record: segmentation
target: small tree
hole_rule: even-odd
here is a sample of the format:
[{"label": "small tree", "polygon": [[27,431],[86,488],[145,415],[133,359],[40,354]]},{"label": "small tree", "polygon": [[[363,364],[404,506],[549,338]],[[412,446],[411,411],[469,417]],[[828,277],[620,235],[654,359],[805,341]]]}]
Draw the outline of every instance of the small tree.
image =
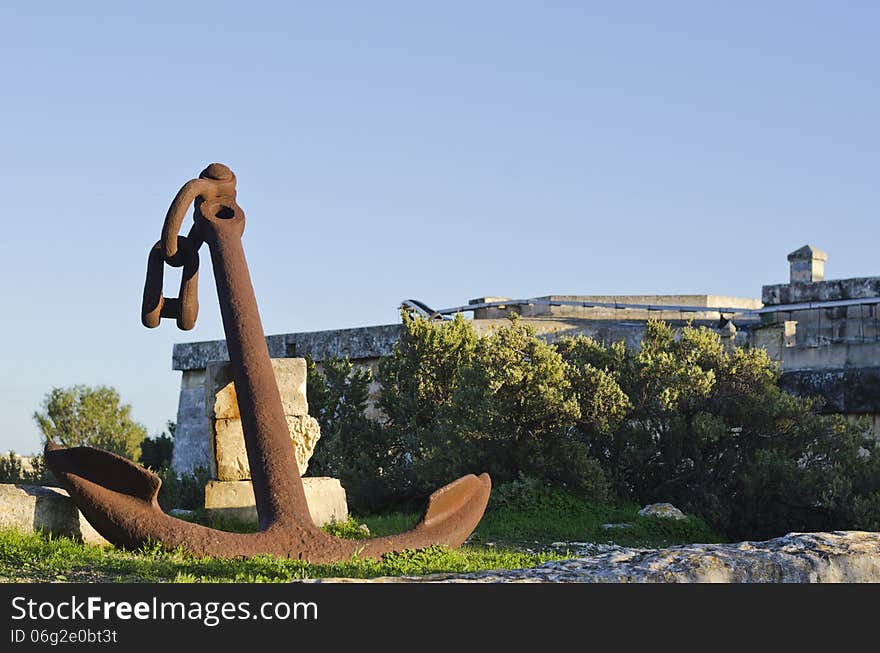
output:
[{"label": "small tree", "polygon": [[82,384],[67,388],[53,388],[45,397],[40,411],[36,411],[33,416],[45,439],[68,447],[79,446],[90,446],[107,450],[136,461],[140,455],[142,442],[146,436],[146,428],[131,419],[131,405],[120,403],[120,397],[115,389],[105,386],[89,387]]}]

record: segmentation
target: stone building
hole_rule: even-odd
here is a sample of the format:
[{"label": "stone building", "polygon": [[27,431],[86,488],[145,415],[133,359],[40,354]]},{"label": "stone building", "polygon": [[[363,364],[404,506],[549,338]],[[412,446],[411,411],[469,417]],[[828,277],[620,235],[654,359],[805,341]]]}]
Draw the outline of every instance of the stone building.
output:
[{"label": "stone building", "polygon": [[829,280],[824,279],[825,253],[807,245],[790,254],[791,274],[790,283],[763,286],[762,294],[761,324],[751,330],[752,345],[765,347],[773,359],[779,362],[783,373],[781,385],[793,393],[808,396],[820,396],[826,401],[822,411],[870,420],[875,435],[880,435],[880,276]]},{"label": "stone building", "polygon": [[[790,254],[791,274],[789,283],[763,286],[761,299],[703,295],[584,296],[548,296],[521,300],[497,297],[481,297],[459,307],[434,312],[415,300],[404,303],[411,308],[438,318],[465,311],[473,313],[473,324],[479,334],[507,325],[507,314],[515,312],[549,342],[564,335],[587,335],[604,342],[624,341],[629,347],[638,347],[648,319],[662,319],[678,327],[690,321],[716,329],[722,337],[737,345],[763,347],[782,366],[784,387],[796,393],[825,397],[825,411],[871,419],[876,434],[880,428],[880,277],[833,280],[824,280],[825,253],[807,245]],[[205,370],[209,361],[228,360],[224,340],[175,344],[171,367],[182,372],[173,465],[181,473],[200,465],[211,468],[208,418],[205,414]],[[358,365],[377,370],[379,360],[390,353],[402,327],[396,324],[312,332],[289,333],[266,336],[272,358],[310,357],[317,362],[346,355]],[[379,387],[374,385],[370,391],[375,398]]]}]

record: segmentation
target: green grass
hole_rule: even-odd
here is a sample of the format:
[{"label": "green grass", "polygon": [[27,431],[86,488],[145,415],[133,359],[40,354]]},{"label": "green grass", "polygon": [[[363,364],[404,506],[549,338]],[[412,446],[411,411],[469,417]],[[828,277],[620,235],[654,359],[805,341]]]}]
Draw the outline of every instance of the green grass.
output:
[{"label": "green grass", "polygon": [[[622,546],[655,548],[697,542],[710,543],[726,541],[723,537],[714,531],[701,519],[691,516],[679,521],[638,516],[639,505],[622,503],[615,505],[577,505],[555,510],[521,510],[506,508],[488,511],[469,540],[475,546],[489,543],[502,544],[511,548],[534,548],[535,543],[548,545],[554,542],[568,542],[614,544]],[[367,525],[373,535],[387,535],[410,528],[419,518],[418,513],[388,513],[357,518]],[[625,528],[603,529],[603,524],[626,524]]]},{"label": "green grass", "polygon": [[[545,542],[549,541],[609,543],[634,547],[660,547],[697,542],[720,542],[724,539],[697,517],[689,516],[684,520],[663,519],[638,516],[639,506],[634,504],[595,505],[571,500],[562,496],[558,504],[543,505],[528,509],[504,507],[488,511],[476,530],[473,539],[476,543],[491,541],[513,543],[520,541]],[[604,524],[626,524],[623,528],[605,529]]]},{"label": "green grass", "polygon": [[131,551],[85,545],[66,538],[54,538],[41,534],[24,534],[4,529],[0,534],[0,582],[286,582],[298,579],[342,576],[356,578],[390,575],[424,574],[438,572],[465,572],[489,569],[527,567],[561,557],[557,554],[530,554],[520,551],[466,546],[455,550],[437,546],[415,551],[387,554],[378,560],[353,558],[344,562],[314,565],[300,561],[266,556],[235,560],[193,557],[182,551],[166,552],[154,547]]},{"label": "green grass", "polygon": [[[717,542],[723,539],[695,516],[679,521],[637,516],[638,506],[630,504],[595,505],[571,493],[532,481],[523,481],[496,488],[486,514],[466,546],[453,550],[437,546],[385,555],[378,560],[356,558],[343,562],[315,565],[300,561],[263,556],[236,560],[199,558],[182,551],[166,552],[157,546],[135,551],[96,547],[42,534],[24,534],[0,529],[0,582],[285,582],[299,579],[333,577],[364,578],[389,575],[417,575],[445,572],[457,573],[492,569],[528,567],[567,556],[548,547],[555,542],[580,542],[613,543],[625,546],[657,547],[690,542]],[[413,513],[391,513],[361,517],[325,528],[333,535],[355,539],[369,536],[361,524],[368,526],[370,536],[383,536],[412,528],[420,515]],[[609,530],[601,528],[606,523],[626,523],[628,527]],[[204,512],[195,512],[189,519],[207,522]],[[234,522],[219,524],[213,525],[236,530]]]}]

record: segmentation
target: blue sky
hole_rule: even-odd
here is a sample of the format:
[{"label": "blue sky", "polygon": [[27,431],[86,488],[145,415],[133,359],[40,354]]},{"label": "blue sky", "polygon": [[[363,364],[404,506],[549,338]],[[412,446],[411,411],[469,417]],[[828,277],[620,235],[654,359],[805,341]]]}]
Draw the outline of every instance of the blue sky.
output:
[{"label": "blue sky", "polygon": [[239,177],[239,201],[247,216],[245,247],[267,334],[396,322],[399,300],[414,297],[441,308],[484,295],[643,293],[708,293],[759,297],[761,285],[787,280],[787,253],[808,242],[829,252],[828,277],[880,275],[876,259],[880,29],[880,4],[873,2],[699,2],[148,2],[4,2],[0,8],[0,188],[3,200],[3,315],[0,336],[2,432],[0,450],[34,451],[40,443],[31,415],[50,388],[81,383],[114,385],[152,435],[175,416],[179,374],[170,370],[171,343],[223,337],[207,252],[203,250],[200,321],[192,332],[179,332],[170,321],[153,331],[140,326],[139,311],[146,257],[176,190],[212,160],[229,164]]}]

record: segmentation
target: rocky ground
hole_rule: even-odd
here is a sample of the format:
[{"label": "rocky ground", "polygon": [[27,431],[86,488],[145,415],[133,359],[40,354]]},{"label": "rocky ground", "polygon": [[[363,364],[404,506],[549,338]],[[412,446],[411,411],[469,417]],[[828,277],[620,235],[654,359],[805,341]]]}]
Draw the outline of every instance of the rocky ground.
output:
[{"label": "rocky ground", "polygon": [[880,533],[850,531],[819,533],[795,533],[763,542],[743,542],[731,544],[692,544],[659,549],[639,549],[581,543],[555,543],[577,552],[575,557],[526,569],[487,571],[468,574],[443,574],[362,579],[322,579],[309,582],[356,582],[389,583],[425,582],[438,583],[562,583],[577,582],[681,583],[702,582],[733,583],[779,583],[880,582]]}]

